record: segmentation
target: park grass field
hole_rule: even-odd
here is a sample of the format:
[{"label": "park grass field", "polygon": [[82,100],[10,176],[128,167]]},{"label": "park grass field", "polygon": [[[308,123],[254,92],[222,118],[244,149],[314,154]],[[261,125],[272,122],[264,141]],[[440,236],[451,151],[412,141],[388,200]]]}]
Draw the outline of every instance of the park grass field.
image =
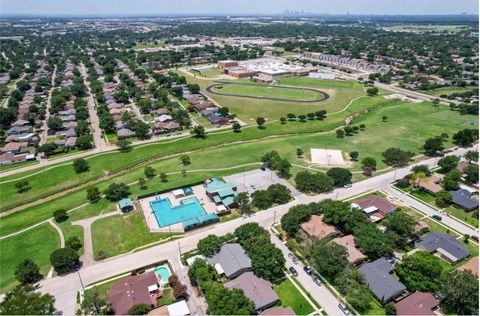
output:
[{"label": "park grass field", "polygon": [[431,90],[421,91],[422,92],[433,96],[437,96],[439,97],[442,95],[450,95],[454,93],[462,93],[468,91],[473,91],[474,89],[478,89],[478,87],[469,86],[465,87],[457,87],[454,86],[450,87],[443,87]]},{"label": "park grass field", "polygon": [[170,236],[169,234],[161,233],[150,234],[144,222],[143,215],[140,211],[134,211],[126,215],[115,215],[110,217],[99,219],[92,224],[92,234],[94,258],[98,260],[98,255],[100,251],[104,252],[106,257],[111,257],[133,250],[138,247],[164,239]]},{"label": "park grass field", "polygon": [[235,95],[239,97],[271,98],[274,98],[281,102],[286,102],[305,101],[312,102],[324,98],[324,93],[317,91],[308,89],[287,87],[286,86],[272,85],[273,86],[268,85],[246,84],[228,83],[230,84],[217,84],[210,86],[212,91],[215,93],[229,95]]},{"label": "park grass field", "polygon": [[50,224],[45,223],[27,232],[17,235],[21,238],[11,238],[0,240],[0,247],[2,251],[2,255],[0,258],[0,293],[3,293],[14,286],[17,282],[14,273],[16,268],[19,263],[26,259],[31,259],[40,267],[40,271],[44,276],[48,273],[50,266],[49,258],[51,253],[60,246],[60,240],[58,234]]}]

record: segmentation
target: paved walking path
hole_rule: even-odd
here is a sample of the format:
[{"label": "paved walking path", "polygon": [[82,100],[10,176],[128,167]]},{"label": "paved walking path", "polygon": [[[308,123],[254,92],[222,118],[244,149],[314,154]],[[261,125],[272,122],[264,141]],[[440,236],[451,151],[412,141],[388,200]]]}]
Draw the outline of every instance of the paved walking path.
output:
[{"label": "paved walking path", "polygon": [[61,229],[54,220],[55,219],[51,219],[47,221],[57,232],[60,238],[60,248],[64,248],[65,246],[65,240],[63,232]]},{"label": "paved walking path", "polygon": [[[84,241],[83,250],[84,252],[80,259],[84,267],[91,265],[95,262],[94,257],[93,244],[91,226],[95,221],[100,219],[122,214],[119,210],[100,215],[72,222],[72,225],[77,225],[83,228]],[[113,226],[112,229],[116,229]]]}]

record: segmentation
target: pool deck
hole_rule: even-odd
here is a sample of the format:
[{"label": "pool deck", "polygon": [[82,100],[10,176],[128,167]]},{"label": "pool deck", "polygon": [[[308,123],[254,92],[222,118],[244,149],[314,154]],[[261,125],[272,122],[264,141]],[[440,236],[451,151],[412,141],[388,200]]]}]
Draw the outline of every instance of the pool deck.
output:
[{"label": "pool deck", "polygon": [[166,233],[170,232],[175,233],[184,233],[182,222],[170,225],[171,226],[160,227],[152,210],[149,203],[155,201],[158,197],[161,199],[169,198],[172,207],[178,206],[181,200],[190,198],[195,196],[198,200],[207,213],[216,213],[216,205],[207,195],[203,185],[197,185],[192,187],[193,195],[181,197],[176,198],[172,191],[167,192],[162,194],[150,197],[139,200],[140,207],[144,215],[145,220],[150,232],[154,233],[157,232],[161,232]]}]

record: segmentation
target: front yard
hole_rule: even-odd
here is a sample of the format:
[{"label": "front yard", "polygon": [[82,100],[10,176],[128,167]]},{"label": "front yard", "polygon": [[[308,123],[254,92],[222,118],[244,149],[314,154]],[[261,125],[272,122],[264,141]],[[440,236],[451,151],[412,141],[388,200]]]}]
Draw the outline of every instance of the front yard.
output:
[{"label": "front yard", "polygon": [[302,294],[289,279],[286,279],[277,285],[274,285],[274,289],[277,295],[279,296],[282,307],[286,307],[290,306],[294,311],[298,315],[306,315],[311,313],[315,310],[308,302]]}]

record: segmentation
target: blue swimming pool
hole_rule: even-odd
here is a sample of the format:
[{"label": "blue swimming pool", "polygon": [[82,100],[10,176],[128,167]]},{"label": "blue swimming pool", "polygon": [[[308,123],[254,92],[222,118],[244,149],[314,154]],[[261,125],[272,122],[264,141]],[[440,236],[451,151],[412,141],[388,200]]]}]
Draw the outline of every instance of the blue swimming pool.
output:
[{"label": "blue swimming pool", "polygon": [[165,265],[163,266],[161,266],[154,269],[155,273],[161,278],[162,282],[167,283],[168,281],[169,275],[170,277],[170,272],[169,268]]},{"label": "blue swimming pool", "polygon": [[160,227],[164,227],[167,226],[188,220],[200,217],[206,214],[206,211],[205,211],[196,197],[192,197],[185,199],[181,200],[179,205],[173,206],[168,198],[166,199],[162,199],[150,202],[150,206],[153,212]]}]

